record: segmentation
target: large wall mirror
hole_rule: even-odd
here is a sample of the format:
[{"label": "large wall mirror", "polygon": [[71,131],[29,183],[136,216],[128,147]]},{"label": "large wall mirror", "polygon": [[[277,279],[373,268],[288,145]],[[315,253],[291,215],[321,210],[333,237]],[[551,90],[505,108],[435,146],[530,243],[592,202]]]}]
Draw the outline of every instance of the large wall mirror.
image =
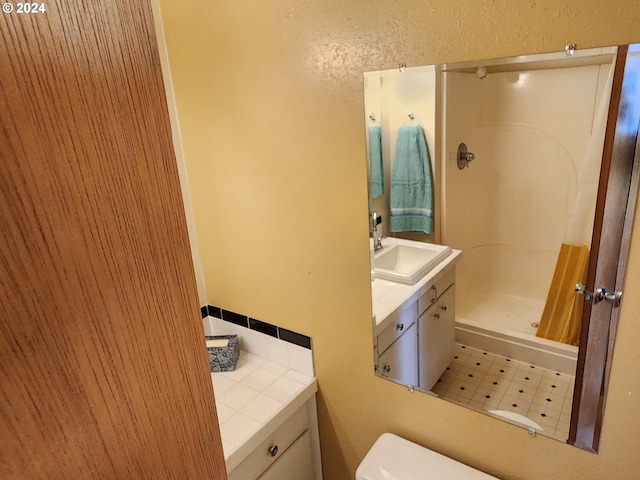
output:
[{"label": "large wall mirror", "polygon": [[637,45],[580,50],[569,44],[560,52],[462,63],[397,69],[365,73],[365,117],[370,187],[374,362],[377,375],[406,386],[409,390],[425,392],[541,434],[596,452],[618,311],[621,303],[628,242],[637,197],[638,169],[634,169],[640,112],[640,49]]}]

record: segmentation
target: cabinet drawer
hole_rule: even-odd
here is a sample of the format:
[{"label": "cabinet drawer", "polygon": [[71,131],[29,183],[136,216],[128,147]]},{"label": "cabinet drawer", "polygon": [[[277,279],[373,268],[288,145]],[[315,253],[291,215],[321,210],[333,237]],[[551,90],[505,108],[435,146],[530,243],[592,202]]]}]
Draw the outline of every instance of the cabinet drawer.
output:
[{"label": "cabinet drawer", "polygon": [[426,293],[421,296],[418,300],[418,308],[417,315],[420,316],[455,282],[455,268],[452,268],[435,282],[433,284]]},{"label": "cabinet drawer", "polygon": [[397,339],[415,323],[417,319],[416,304],[414,303],[397,317],[395,321],[386,328],[378,335],[377,344],[378,352],[382,353]]},{"label": "cabinet drawer", "polygon": [[[266,470],[289,448],[297,438],[307,430],[309,423],[307,413],[307,407],[306,404],[301,407],[286,421],[271,434],[268,439],[263,442],[254,450],[232,471],[228,475],[228,480],[254,480],[260,476]],[[273,448],[277,446],[277,451]]]},{"label": "cabinet drawer", "polygon": [[286,452],[286,453],[277,460],[258,480],[314,480],[310,435],[308,431],[299,437],[295,442]]}]

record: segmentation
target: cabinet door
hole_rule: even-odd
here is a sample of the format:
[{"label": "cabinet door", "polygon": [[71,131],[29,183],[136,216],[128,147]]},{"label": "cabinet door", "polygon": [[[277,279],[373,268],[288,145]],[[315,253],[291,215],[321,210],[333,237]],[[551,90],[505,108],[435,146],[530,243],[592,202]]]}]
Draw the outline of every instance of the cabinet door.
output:
[{"label": "cabinet door", "polygon": [[420,389],[430,390],[453,359],[455,344],[455,313],[454,309],[455,293],[453,285],[439,297],[437,301],[422,314],[418,320],[419,365]]},{"label": "cabinet door", "polygon": [[379,372],[382,376],[398,383],[405,385],[411,385],[416,386],[418,382],[418,354],[417,349],[418,345],[416,324],[414,323],[385,351],[380,355],[378,360]]},{"label": "cabinet door", "polygon": [[314,480],[310,435],[307,430],[303,435],[300,436],[264,474],[259,477],[259,480]]}]

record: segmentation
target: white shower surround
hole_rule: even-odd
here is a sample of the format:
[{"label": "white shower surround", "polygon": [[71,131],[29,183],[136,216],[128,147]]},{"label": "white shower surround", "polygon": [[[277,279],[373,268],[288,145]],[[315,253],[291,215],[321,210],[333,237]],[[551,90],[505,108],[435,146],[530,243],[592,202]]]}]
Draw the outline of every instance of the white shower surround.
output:
[{"label": "white shower surround", "polygon": [[[574,375],[577,348],[535,337],[535,324],[540,319],[576,192],[582,159],[591,134],[597,109],[613,58],[612,50],[596,49],[590,66],[589,55],[583,54],[570,67],[550,68],[549,55],[539,57],[543,63],[530,62],[519,67],[486,65],[489,73],[481,80],[474,73],[475,65],[470,64],[454,70],[449,66],[443,74],[444,129],[443,134],[443,198],[442,243],[463,251],[463,258],[457,269],[456,298],[457,340],[475,347]],[[455,153],[461,141],[477,156],[464,170],[458,170]]]}]

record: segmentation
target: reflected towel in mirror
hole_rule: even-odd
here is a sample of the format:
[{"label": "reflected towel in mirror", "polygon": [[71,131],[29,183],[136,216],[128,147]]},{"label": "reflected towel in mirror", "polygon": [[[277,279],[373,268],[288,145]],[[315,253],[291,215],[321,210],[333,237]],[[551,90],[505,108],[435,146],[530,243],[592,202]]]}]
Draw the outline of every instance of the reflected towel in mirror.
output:
[{"label": "reflected towel in mirror", "polygon": [[414,232],[431,233],[433,225],[433,200],[431,163],[423,128],[417,125],[399,127],[393,165],[390,192],[390,220],[389,227],[391,232]]},{"label": "reflected towel in mirror", "polygon": [[372,200],[383,195],[384,193],[384,180],[381,135],[381,126],[370,126],[368,130],[369,140],[369,163],[371,179],[370,194]]}]

